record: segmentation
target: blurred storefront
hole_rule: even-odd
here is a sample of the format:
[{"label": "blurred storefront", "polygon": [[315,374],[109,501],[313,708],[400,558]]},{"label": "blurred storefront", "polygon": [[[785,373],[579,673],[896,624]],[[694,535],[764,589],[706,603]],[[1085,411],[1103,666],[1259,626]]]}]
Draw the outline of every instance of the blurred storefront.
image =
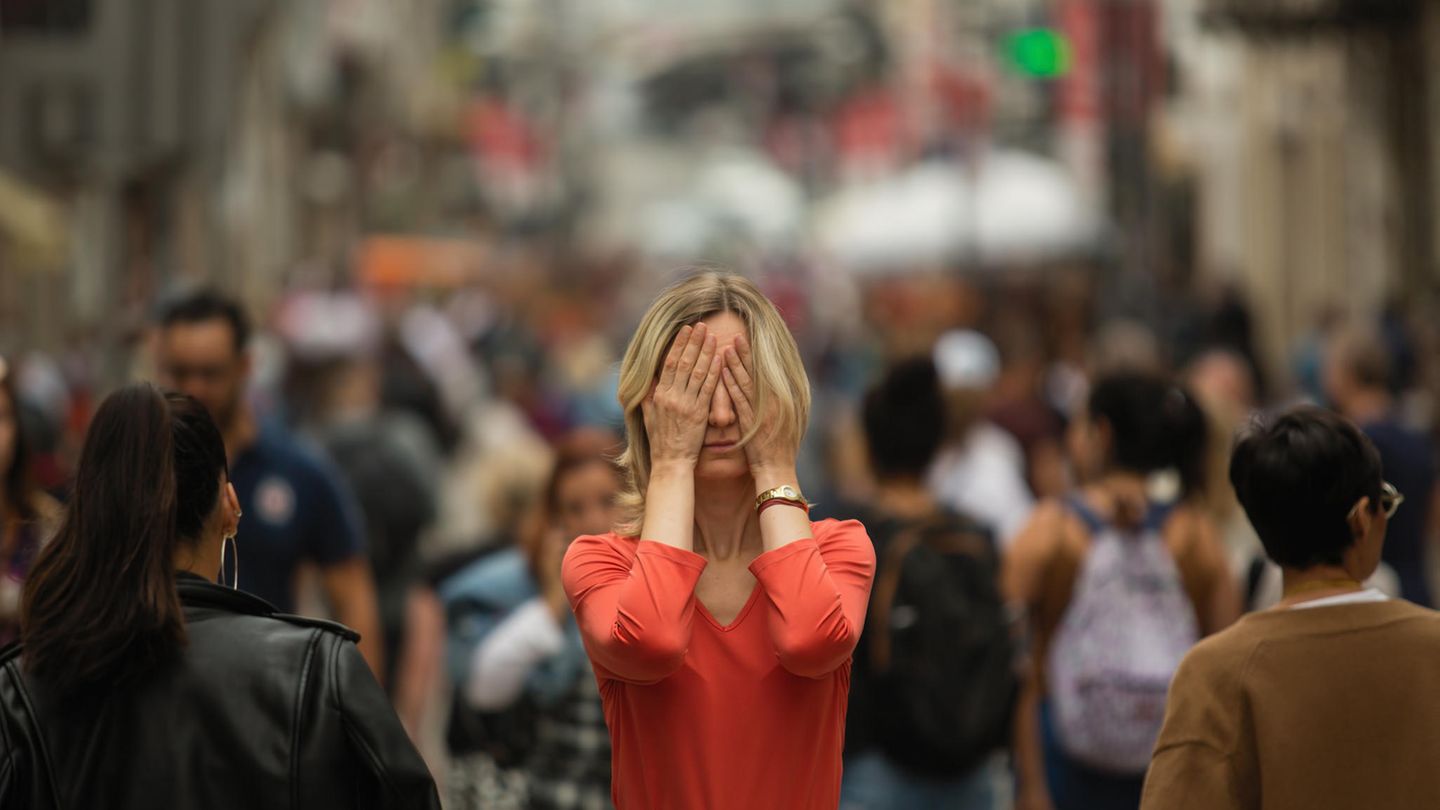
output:
[{"label": "blurred storefront", "polygon": [[1440,3],[1406,0],[1176,0],[1175,7],[1194,6],[1193,25],[1177,33],[1175,52],[1187,81],[1186,92],[1172,110],[1171,127],[1187,141],[1197,185],[1197,264],[1213,277],[1242,283],[1259,307],[1262,343],[1273,366],[1280,368],[1287,350],[1328,317],[1374,314],[1388,304],[1431,294],[1440,278],[1440,210],[1437,206],[1440,111],[1435,78],[1440,60]]},{"label": "blurred storefront", "polygon": [[[438,36],[438,0],[397,5],[373,0],[144,0],[132,2],[2,0],[0,12],[0,169],[64,217],[65,242],[59,256],[9,248],[0,251],[0,289],[26,296],[7,316],[4,342],[52,349],[85,333],[112,351],[132,338],[155,294],[180,279],[217,280],[259,306],[278,295],[282,281],[300,261],[332,262],[346,255],[363,213],[349,208],[357,183],[350,154],[367,151],[381,163],[386,141],[403,141],[423,125]],[[117,353],[101,364],[107,368],[124,362]]]},{"label": "blurred storefront", "polygon": [[[25,301],[15,312],[8,339],[51,348],[87,329],[101,328],[106,346],[122,342],[124,326],[153,287],[158,267],[207,266],[213,258],[203,250],[209,242],[203,202],[215,183],[235,105],[234,88],[243,66],[243,48],[266,5],[256,0],[217,2],[158,0],[128,4],[70,0],[42,3],[8,0],[0,8],[0,165],[39,197],[63,211],[68,238],[61,258],[8,251],[0,275],[30,279],[0,283],[25,286]],[[39,264],[50,272],[37,279]]]}]

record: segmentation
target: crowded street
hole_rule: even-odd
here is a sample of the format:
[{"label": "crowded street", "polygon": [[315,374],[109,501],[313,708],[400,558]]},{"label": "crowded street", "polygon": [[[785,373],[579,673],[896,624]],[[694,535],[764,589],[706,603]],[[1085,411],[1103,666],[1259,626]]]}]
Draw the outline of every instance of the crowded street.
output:
[{"label": "crowded street", "polygon": [[446,810],[1260,810],[1440,807],[1440,775],[1415,765],[1440,754],[1440,613],[1440,118],[1440,0],[592,0],[0,0],[0,808],[442,807]]}]

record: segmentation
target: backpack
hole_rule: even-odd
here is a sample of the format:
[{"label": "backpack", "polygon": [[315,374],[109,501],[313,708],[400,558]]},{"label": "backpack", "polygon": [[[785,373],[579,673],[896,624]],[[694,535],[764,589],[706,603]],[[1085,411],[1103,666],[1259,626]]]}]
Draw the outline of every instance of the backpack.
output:
[{"label": "backpack", "polygon": [[885,547],[877,577],[868,623],[873,739],[890,760],[915,773],[949,777],[969,772],[1008,742],[1019,682],[1016,671],[1016,645],[1010,620],[998,590],[998,556],[989,533],[953,515],[902,530]]},{"label": "backpack", "polygon": [[502,543],[483,549],[464,566],[443,578],[436,588],[446,616],[447,669],[452,681],[452,699],[446,731],[447,749],[453,757],[484,751],[502,768],[516,768],[524,764],[534,747],[538,708],[526,694],[510,705],[498,710],[481,710],[471,707],[464,698],[462,684],[468,669],[471,653],[487,634],[531,593],[519,578],[525,568],[523,559],[510,545]]},{"label": "backpack", "polygon": [[[481,752],[488,754],[499,768],[505,769],[522,767],[527,761],[535,747],[535,731],[539,721],[539,708],[527,694],[522,694],[509,705],[497,710],[482,710],[471,707],[466,701],[462,689],[458,686],[453,688],[449,715],[445,732],[447,751],[452,757]],[[457,606],[460,612],[472,610],[475,606]],[[454,620],[457,616],[452,612],[449,619]]]},{"label": "backpack", "polygon": [[1142,773],[1147,769],[1164,717],[1168,686],[1184,655],[1200,640],[1196,612],[1161,532],[1171,508],[1152,505],[1142,523],[1132,530],[1107,524],[1076,498],[1067,505],[1088,527],[1092,542],[1078,572],[1071,600],[1050,643],[1047,670],[1057,737],[1065,753],[1094,769],[1120,774]]}]

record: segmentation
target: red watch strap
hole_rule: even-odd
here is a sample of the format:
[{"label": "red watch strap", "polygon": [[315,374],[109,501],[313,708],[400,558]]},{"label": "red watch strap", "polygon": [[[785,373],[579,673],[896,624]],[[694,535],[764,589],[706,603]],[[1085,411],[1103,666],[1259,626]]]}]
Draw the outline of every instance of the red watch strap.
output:
[{"label": "red watch strap", "polygon": [[811,507],[802,501],[781,497],[773,497],[764,501],[757,509],[757,516],[762,513],[768,508],[774,505],[780,504],[787,505],[802,509],[808,514]]}]

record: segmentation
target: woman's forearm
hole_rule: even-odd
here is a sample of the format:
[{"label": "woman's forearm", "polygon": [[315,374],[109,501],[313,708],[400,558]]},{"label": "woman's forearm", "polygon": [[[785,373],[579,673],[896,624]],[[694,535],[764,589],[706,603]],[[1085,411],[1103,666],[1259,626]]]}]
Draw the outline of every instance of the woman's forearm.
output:
[{"label": "woman's forearm", "polygon": [[[749,567],[775,609],[769,612],[770,635],[781,664],[792,673],[806,677],[822,677],[842,665],[852,654],[864,625],[870,587],[874,571],[874,549],[861,524],[850,521],[830,526],[822,544],[811,538],[808,521],[804,536],[755,558]],[[783,509],[805,516],[804,510],[778,505],[766,510],[766,514]]]},{"label": "woman's forearm", "polygon": [[[758,516],[764,551],[772,551],[794,542],[812,537],[812,529],[808,514],[805,510],[784,504],[776,504],[765,510]],[[767,469],[755,470],[755,486],[757,495],[784,485],[798,486],[798,479],[793,468]]]},{"label": "woman's forearm", "polygon": [[695,481],[693,465],[682,463],[661,463],[652,468],[646,493],[646,501],[641,538],[693,552]]},{"label": "woman's forearm", "polygon": [[626,554],[616,543],[603,537],[581,537],[570,545],[561,574],[591,660],[617,679],[638,683],[654,682],[668,676],[682,664],[689,645],[695,586],[705,566],[705,559],[689,550],[642,539],[632,553]]}]

